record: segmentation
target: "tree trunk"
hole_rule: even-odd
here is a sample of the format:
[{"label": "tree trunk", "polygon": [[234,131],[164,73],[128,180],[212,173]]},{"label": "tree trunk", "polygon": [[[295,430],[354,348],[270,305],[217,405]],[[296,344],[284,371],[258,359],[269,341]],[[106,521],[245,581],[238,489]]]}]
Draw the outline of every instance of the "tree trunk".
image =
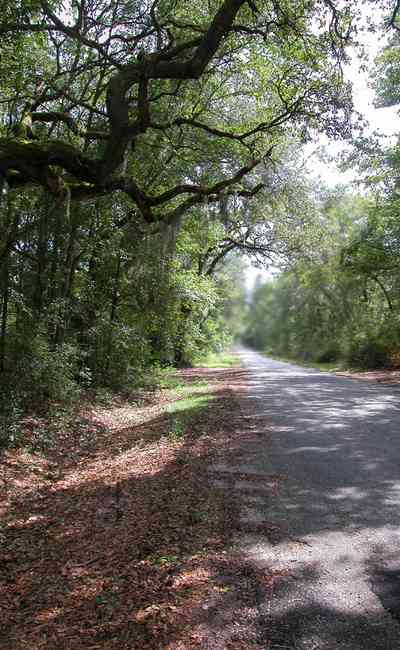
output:
[{"label": "tree trunk", "polygon": [[113,332],[116,314],[119,298],[119,289],[121,266],[121,256],[119,253],[117,261],[117,265],[114,280],[114,284],[109,317],[109,332],[107,348],[106,355],[106,360],[104,372],[104,376],[105,380],[109,373],[111,357],[113,342]]},{"label": "tree trunk", "polygon": [[4,372],[5,368],[6,342],[7,324],[8,310],[9,288],[9,278],[8,265],[4,267],[4,281],[2,295],[2,311],[1,316],[0,339],[0,372]]}]

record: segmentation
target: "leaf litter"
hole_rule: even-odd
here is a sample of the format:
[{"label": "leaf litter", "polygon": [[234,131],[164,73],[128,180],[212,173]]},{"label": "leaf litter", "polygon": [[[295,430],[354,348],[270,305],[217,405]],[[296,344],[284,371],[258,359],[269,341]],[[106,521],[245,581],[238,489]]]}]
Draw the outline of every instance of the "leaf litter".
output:
[{"label": "leaf litter", "polygon": [[[186,416],[184,435],[176,439],[168,436],[171,416],[166,407],[182,397],[172,390],[117,400],[110,406],[99,407],[89,400],[80,404],[72,416],[32,417],[24,421],[24,446],[3,453],[0,489],[1,493],[1,624],[0,648],[91,649],[99,648],[183,650],[193,648],[230,648],[238,650],[261,647],[256,595],[269,576],[246,564],[232,546],[233,533],[239,528],[235,502],[209,482],[208,467],[213,460],[239,452],[241,412],[234,391],[245,383],[245,371],[238,369],[194,369],[179,372],[180,379],[190,388],[214,396],[209,406]],[[43,428],[48,433],[49,445],[39,446]]]}]

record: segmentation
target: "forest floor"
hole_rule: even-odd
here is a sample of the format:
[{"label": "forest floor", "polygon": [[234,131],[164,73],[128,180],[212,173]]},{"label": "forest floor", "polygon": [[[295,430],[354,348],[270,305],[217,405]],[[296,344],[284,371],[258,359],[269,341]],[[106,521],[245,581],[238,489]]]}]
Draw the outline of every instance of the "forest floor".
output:
[{"label": "forest floor", "polygon": [[3,550],[0,559],[0,648],[5,650],[29,648],[94,650],[99,648],[184,650],[194,648],[224,648],[252,650],[259,647],[257,592],[268,577],[244,560],[234,541],[241,524],[236,502],[218,486],[218,459],[235,464],[248,433],[244,428],[239,396],[246,383],[247,371],[240,368],[199,368],[178,372],[175,386],[153,392],[142,392],[101,405],[88,399],[80,403],[71,415],[60,410],[50,417],[26,417],[21,448],[3,451],[1,462],[0,544]]}]

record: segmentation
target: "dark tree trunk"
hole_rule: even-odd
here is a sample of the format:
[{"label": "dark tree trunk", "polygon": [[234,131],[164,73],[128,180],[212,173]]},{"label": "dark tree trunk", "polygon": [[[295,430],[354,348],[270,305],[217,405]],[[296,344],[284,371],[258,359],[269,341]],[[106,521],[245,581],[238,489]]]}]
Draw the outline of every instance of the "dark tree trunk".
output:
[{"label": "dark tree trunk", "polygon": [[119,253],[118,257],[115,275],[114,280],[114,284],[112,297],[110,309],[109,322],[109,332],[107,348],[106,354],[105,373],[105,379],[109,372],[110,366],[111,356],[113,344],[113,332],[119,298],[119,289],[121,269],[121,256]]},{"label": "dark tree trunk", "polygon": [[42,209],[42,213],[40,217],[37,250],[37,267],[36,280],[33,299],[34,307],[37,318],[40,320],[43,308],[43,297],[45,281],[45,272],[47,264],[47,259],[48,241],[47,237],[48,225],[48,217],[47,212],[48,206],[46,202]]}]

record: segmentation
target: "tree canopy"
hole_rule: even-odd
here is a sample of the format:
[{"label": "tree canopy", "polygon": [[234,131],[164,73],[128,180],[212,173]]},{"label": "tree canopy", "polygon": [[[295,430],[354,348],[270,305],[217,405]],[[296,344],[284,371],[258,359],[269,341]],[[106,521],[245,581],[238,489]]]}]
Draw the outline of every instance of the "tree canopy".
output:
[{"label": "tree canopy", "polygon": [[[352,158],[369,174],[370,198],[350,196],[342,187],[333,193],[313,185],[304,166],[304,146],[322,134],[330,139],[352,139],[355,122],[350,84],[344,75],[348,46],[355,45],[359,7],[348,0],[202,0],[195,5],[184,0],[64,0],[5,0],[0,19],[0,375],[5,387],[0,400],[0,438],[3,415],[8,426],[33,403],[73,399],[85,388],[137,386],[166,365],[193,364],[207,348],[218,348],[241,330],[245,308],[243,254],[259,265],[284,265],[284,274],[275,286],[256,290],[247,339],[260,346],[268,336],[282,350],[308,353],[316,345],[329,353],[340,348],[368,302],[370,315],[362,319],[365,338],[370,318],[382,314],[379,327],[398,302],[396,293],[398,150],[365,139]],[[390,4],[388,14],[393,35],[377,64],[376,85],[384,103],[396,97],[398,10]],[[326,341],[326,328],[332,324],[332,341]]]},{"label": "tree canopy", "polygon": [[122,192],[131,199],[134,213],[147,223],[172,222],[206,197],[210,201],[218,201],[222,195],[234,192],[246,198],[260,190],[261,185],[251,181],[251,172],[260,161],[268,161],[289,128],[305,141],[313,131],[323,131],[334,137],[349,135],[351,103],[350,87],[344,83],[341,69],[345,44],[351,33],[350,2],[340,9],[330,0],[291,2],[230,0],[194,4],[181,1],[132,2],[117,0],[111,2],[23,0],[18,3],[5,2],[0,23],[2,65],[0,163],[1,178],[11,189],[33,185],[42,186],[62,203],[70,196],[76,200]]}]

